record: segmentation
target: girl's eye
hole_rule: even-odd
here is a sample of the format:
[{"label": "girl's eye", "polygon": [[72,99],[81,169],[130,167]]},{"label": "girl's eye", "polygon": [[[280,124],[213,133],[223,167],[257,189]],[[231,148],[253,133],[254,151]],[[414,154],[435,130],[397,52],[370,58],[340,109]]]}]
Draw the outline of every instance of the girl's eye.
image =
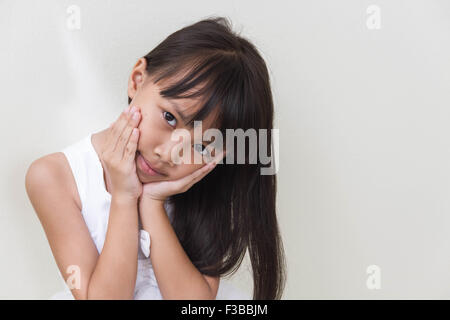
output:
[{"label": "girl's eye", "polygon": [[[176,118],[169,112],[165,111],[164,110],[163,115],[164,119],[172,126],[176,126]],[[208,153],[205,145],[201,144],[194,144],[193,146],[196,151],[203,155],[205,155]],[[170,121],[174,121],[175,123],[171,124]]]},{"label": "girl's eye", "polygon": [[206,146],[205,146],[201,144],[195,144],[193,145],[195,150],[203,155],[206,155],[207,153],[207,151]]},{"label": "girl's eye", "polygon": [[[164,119],[172,126],[176,126],[176,119],[171,113],[164,111],[163,114]],[[170,121],[175,121],[175,123],[173,124],[169,123]]]}]

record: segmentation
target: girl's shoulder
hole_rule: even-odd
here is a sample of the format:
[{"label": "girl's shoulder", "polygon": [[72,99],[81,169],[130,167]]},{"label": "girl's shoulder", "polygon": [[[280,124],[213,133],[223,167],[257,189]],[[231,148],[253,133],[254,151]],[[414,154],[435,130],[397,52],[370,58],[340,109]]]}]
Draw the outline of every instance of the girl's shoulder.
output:
[{"label": "girl's shoulder", "polygon": [[52,180],[57,182],[61,192],[67,193],[70,198],[73,199],[77,206],[81,210],[81,200],[79,196],[78,191],[75,180],[69,163],[66,157],[63,152],[56,152],[49,154],[45,155],[33,161],[33,162],[30,166],[29,171],[33,168],[33,170],[39,170],[45,172],[44,176],[48,176]]}]

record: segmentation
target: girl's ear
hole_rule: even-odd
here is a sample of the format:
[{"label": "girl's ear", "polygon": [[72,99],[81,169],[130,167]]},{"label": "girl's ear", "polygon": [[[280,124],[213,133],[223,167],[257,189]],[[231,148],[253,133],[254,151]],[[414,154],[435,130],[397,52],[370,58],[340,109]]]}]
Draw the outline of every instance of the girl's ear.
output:
[{"label": "girl's ear", "polygon": [[128,83],[128,98],[133,99],[137,92],[140,90],[144,83],[146,72],[146,62],[145,58],[140,58],[136,63],[131,72]]}]

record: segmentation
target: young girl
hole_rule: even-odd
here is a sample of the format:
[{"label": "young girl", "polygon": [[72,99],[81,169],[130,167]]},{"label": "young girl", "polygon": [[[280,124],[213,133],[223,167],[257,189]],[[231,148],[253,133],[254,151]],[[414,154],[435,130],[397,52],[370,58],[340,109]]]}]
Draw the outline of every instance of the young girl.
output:
[{"label": "young girl", "polygon": [[[128,107],[109,128],[89,135],[59,152],[42,157],[31,164],[26,176],[26,188],[31,202],[42,224],[59,269],[75,299],[217,299],[220,277],[237,272],[248,248],[253,274],[253,299],[281,299],[286,279],[285,258],[276,215],[276,175],[261,175],[262,162],[249,163],[249,153],[245,147],[244,165],[236,160],[235,141],[226,142],[226,147],[213,149],[204,141],[192,143],[197,128],[195,121],[201,121],[201,133],[217,127],[225,138],[227,130],[268,129],[265,138],[258,136],[256,145],[259,151],[261,138],[265,141],[268,151],[272,150],[273,103],[267,66],[257,50],[249,41],[233,33],[227,20],[219,17],[203,20],[173,33],[135,64],[128,82]],[[182,153],[187,162],[174,161],[174,152],[181,142],[172,138],[176,129],[183,129],[191,135],[191,155],[183,148]],[[202,160],[199,164],[193,159],[199,155]]]}]

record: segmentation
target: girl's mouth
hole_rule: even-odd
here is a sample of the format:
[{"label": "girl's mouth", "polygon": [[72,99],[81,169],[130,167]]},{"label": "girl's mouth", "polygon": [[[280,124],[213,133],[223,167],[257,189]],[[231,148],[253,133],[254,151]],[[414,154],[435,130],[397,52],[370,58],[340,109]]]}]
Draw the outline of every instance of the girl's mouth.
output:
[{"label": "girl's mouth", "polygon": [[148,162],[146,160],[140,153],[138,150],[137,155],[137,163],[140,167],[141,170],[147,174],[153,176],[163,176],[165,175],[161,173],[152,168]]}]

